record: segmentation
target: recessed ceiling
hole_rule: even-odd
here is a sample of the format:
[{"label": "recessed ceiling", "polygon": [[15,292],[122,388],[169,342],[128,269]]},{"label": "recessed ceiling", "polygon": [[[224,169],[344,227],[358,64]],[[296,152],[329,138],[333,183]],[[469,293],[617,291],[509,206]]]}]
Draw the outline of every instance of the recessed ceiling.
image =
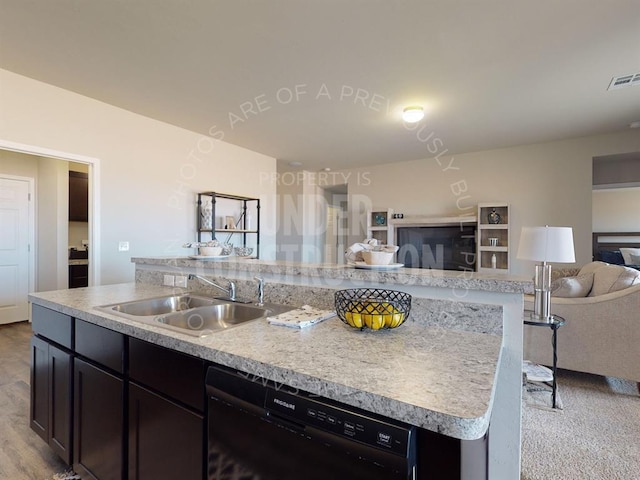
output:
[{"label": "recessed ceiling", "polygon": [[[289,162],[301,162],[306,169],[343,168],[426,158],[445,151],[451,154],[624,130],[640,116],[640,87],[606,91],[612,78],[638,70],[640,35],[640,4],[637,0],[524,2],[509,0],[480,1],[380,0],[180,1],[0,0],[0,66],[8,70],[203,134],[223,135],[225,141]],[[416,104],[425,106],[426,117],[414,128],[400,121],[403,107]]]}]

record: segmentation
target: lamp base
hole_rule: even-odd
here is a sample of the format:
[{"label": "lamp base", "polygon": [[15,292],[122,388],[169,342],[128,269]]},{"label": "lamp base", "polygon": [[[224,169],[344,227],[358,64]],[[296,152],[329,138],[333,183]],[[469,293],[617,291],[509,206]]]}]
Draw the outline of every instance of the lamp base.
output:
[{"label": "lamp base", "polygon": [[531,315],[532,319],[539,322],[552,322],[552,316],[550,311],[551,293],[551,265],[543,264],[536,265],[535,269],[534,286],[534,311]]}]

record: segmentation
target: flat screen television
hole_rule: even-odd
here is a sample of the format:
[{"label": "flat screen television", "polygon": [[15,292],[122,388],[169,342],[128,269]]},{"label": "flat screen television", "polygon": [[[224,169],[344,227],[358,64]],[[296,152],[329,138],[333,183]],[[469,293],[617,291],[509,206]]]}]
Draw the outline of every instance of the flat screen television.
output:
[{"label": "flat screen television", "polygon": [[397,256],[399,263],[403,263],[405,267],[465,271],[475,271],[476,255],[476,225],[458,226],[416,227],[403,227],[397,228],[396,237],[399,248]]}]

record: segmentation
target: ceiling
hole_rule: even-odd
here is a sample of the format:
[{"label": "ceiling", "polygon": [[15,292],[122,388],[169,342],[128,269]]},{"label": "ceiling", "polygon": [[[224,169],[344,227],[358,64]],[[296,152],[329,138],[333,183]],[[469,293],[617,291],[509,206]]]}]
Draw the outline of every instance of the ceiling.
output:
[{"label": "ceiling", "polygon": [[[238,0],[109,0],[0,0],[0,67],[156,119],[217,138],[277,158],[283,166],[296,161],[309,170],[346,168],[409,160],[625,130],[631,122],[640,120],[640,85],[607,92],[612,77],[640,71],[640,3],[636,0],[493,0],[286,0],[264,1]],[[423,104],[428,115],[411,130],[399,119],[403,106]]]}]

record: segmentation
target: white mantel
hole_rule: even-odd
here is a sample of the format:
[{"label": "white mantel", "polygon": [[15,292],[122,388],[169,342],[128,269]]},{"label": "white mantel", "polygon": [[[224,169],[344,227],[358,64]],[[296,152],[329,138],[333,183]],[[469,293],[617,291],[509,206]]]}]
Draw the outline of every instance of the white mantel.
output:
[{"label": "white mantel", "polygon": [[417,227],[440,226],[462,225],[463,224],[477,223],[477,216],[466,215],[464,216],[440,216],[436,217],[428,216],[409,216],[398,219],[391,219],[390,222],[394,227]]}]

